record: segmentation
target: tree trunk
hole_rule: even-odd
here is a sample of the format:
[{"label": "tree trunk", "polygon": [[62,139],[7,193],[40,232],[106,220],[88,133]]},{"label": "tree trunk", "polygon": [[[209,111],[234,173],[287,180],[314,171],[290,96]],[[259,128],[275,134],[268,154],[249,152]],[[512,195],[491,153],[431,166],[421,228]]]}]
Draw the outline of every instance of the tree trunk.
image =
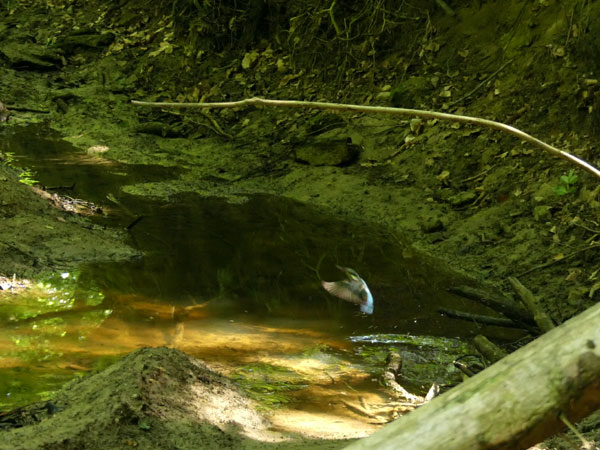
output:
[{"label": "tree trunk", "polygon": [[355,442],[346,448],[354,450],[415,449],[421,450],[434,449],[525,449],[560,431],[564,426],[559,417],[562,412],[571,422],[576,422],[600,407],[600,303],[557,327],[446,393],[383,428],[371,436]]}]

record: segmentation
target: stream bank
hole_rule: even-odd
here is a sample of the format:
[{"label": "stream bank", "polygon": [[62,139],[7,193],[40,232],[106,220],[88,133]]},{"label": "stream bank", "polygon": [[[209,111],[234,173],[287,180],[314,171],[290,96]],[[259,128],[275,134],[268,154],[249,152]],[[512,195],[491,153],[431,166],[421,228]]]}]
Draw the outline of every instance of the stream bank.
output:
[{"label": "stream bank", "polygon": [[[268,422],[256,409],[256,405],[245,397],[232,382],[214,372],[203,363],[176,350],[164,348],[150,349],[144,348],[133,352],[105,371],[82,380],[74,380],[52,401],[30,405],[13,416],[19,426],[8,432],[3,432],[0,449],[20,450],[48,448],[68,450],[73,449],[122,449],[126,448],[161,449],[173,448],[184,449],[263,449],[267,448],[288,449],[340,449],[349,441],[339,439],[330,442],[321,439],[309,440],[298,436],[270,431]],[[33,424],[37,431],[34,437],[30,431]]]},{"label": "stream bank", "polygon": [[[255,96],[314,99],[455,111],[510,123],[594,163],[598,162],[593,141],[598,132],[594,58],[598,5],[576,2],[463,2],[452,17],[425,1],[415,1],[394,12],[403,19],[392,25],[402,38],[393,40],[384,31],[372,45],[377,58],[353,67],[347,53],[361,56],[364,49],[358,45],[332,51],[333,61],[307,60],[302,53],[289,53],[288,44],[268,40],[285,29],[289,12],[272,5],[260,17],[242,15],[226,39],[220,15],[211,26],[196,17],[232,13],[225,5],[206,12],[187,2],[178,2],[171,10],[151,5],[139,16],[137,6],[62,1],[51,4],[33,1],[7,7],[4,12],[4,65],[0,90],[4,104],[48,113],[14,111],[9,123],[15,125],[44,120],[84,152],[102,148],[102,157],[133,164],[159,164],[187,169],[175,180],[131,184],[124,192],[163,197],[190,191],[238,202],[254,192],[281,195],[318,205],[345,218],[382,224],[458,269],[510,292],[505,277],[526,273],[522,281],[540,297],[555,320],[561,322],[594,302],[596,280],[587,258],[594,258],[594,211],[598,208],[596,182],[586,173],[569,174],[572,167],[498,132],[454,124],[358,115],[334,115],[307,111],[263,110],[202,112],[146,109],[130,105],[130,99],[194,101],[217,101]],[[306,29],[292,28],[298,47],[309,46],[310,21]],[[381,20],[366,4],[363,14]],[[34,24],[38,34],[32,40],[28,34]],[[270,28],[257,26],[264,19]],[[553,261],[541,270],[530,270]],[[316,34],[332,31],[326,26]]]},{"label": "stream bank", "polygon": [[[30,1],[4,5],[1,28],[3,37],[0,100],[13,109],[9,127],[45,121],[86,154],[102,149],[101,158],[135,164],[162,164],[186,169],[176,179],[135,182],[122,188],[124,192],[167,199],[186,191],[239,203],[256,193],[284,196],[315,205],[346,219],[381,225],[462,272],[507,293],[506,276],[518,276],[541,300],[556,322],[562,322],[597,301],[597,180],[508,136],[474,127],[377,117],[266,110],[199,112],[144,109],[130,105],[130,99],[193,101],[237,100],[255,95],[435,109],[485,117],[510,123],[598,165],[598,47],[599,4],[593,2],[567,1],[450,2],[456,13],[453,17],[426,0],[406,2],[384,11],[365,1],[364,9],[342,4],[330,15],[321,14],[331,5],[315,2],[285,8],[278,2],[249,2],[247,6],[263,5],[234,13],[225,5],[180,1],[171,6],[67,1]],[[2,273],[32,273],[31,258],[13,256],[29,249],[13,241],[14,232],[4,239],[10,247]],[[86,254],[81,258],[126,257],[134,254],[114,241],[120,251]],[[59,266],[52,257],[40,256],[38,267]],[[340,19],[344,17],[357,18],[351,24]]]}]

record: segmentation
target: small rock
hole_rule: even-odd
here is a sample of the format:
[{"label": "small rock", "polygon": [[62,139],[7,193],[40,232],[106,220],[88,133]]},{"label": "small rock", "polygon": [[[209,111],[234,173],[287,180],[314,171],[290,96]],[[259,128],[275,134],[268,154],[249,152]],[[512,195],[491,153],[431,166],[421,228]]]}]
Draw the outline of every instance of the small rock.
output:
[{"label": "small rock", "polygon": [[433,233],[443,231],[445,227],[443,223],[439,217],[430,216],[423,219],[421,225],[423,232],[428,233]]},{"label": "small rock", "polygon": [[107,47],[115,41],[116,35],[110,32],[106,33],[95,33],[76,34],[69,35],[58,39],[55,45],[55,47],[59,48],[69,54],[75,53],[78,48],[102,49]]},{"label": "small rock", "polygon": [[476,193],[472,191],[464,191],[449,197],[448,201],[452,207],[460,207],[470,203],[474,202],[477,197]]},{"label": "small rock", "polygon": [[62,59],[59,51],[46,46],[29,43],[6,42],[0,46],[0,52],[7,60],[11,68],[18,70],[35,70],[42,71],[59,69],[62,65]]},{"label": "small rock", "polygon": [[588,295],[587,296],[589,289],[584,286],[577,286],[568,290],[567,301],[570,306],[576,307],[580,307],[585,304],[585,302],[589,300]]},{"label": "small rock", "polygon": [[87,154],[90,155],[100,154],[109,151],[109,147],[108,146],[100,145],[94,145],[96,146],[92,146],[87,149]]},{"label": "small rock", "polygon": [[351,143],[351,139],[345,139],[341,140],[334,140],[327,142],[314,142],[307,144],[300,145],[295,148],[296,161],[313,166],[341,166],[351,164],[357,157],[359,153],[359,147]]},{"label": "small rock", "polygon": [[553,203],[557,201],[558,197],[555,191],[555,186],[545,183],[538,187],[532,196],[535,202],[540,203]]},{"label": "small rock", "polygon": [[533,211],[534,218],[538,221],[543,222],[550,220],[552,218],[551,207],[549,206],[543,205],[539,205],[541,206],[536,206]]},{"label": "small rock", "polygon": [[381,92],[376,95],[375,97],[377,100],[388,101],[391,97],[392,96],[391,92],[387,91],[383,92]]},{"label": "small rock", "polygon": [[393,89],[391,91],[391,96],[390,101],[393,106],[407,108],[413,108],[418,106],[425,101],[426,98],[431,97],[432,88],[430,82],[424,77],[413,77],[404,81]]}]

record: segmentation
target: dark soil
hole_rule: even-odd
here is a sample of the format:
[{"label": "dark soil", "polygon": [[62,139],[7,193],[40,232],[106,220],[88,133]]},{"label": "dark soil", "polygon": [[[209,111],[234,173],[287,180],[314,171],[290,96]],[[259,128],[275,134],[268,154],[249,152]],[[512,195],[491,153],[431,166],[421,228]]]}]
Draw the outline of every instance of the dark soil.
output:
[{"label": "dark soil", "polygon": [[44,199],[40,194],[45,194],[19,182],[18,172],[9,167],[0,165],[0,182],[3,186],[0,190],[0,265],[3,274],[8,276],[31,277],[54,270],[64,270],[89,261],[110,261],[128,259],[138,255],[136,251],[123,243],[124,233],[94,225],[83,216],[71,213],[57,208],[47,194]]},{"label": "dark soil", "polygon": [[[241,202],[251,193],[269,193],[315,204],[344,218],[382,225],[409,239],[414,246],[451,264],[457,270],[511,296],[506,277],[517,276],[536,296],[558,324],[598,301],[598,179],[511,136],[479,127],[360,114],[327,114],[306,110],[231,109],[207,111],[144,108],[130,104],[133,99],[156,101],[231,101],[256,96],[430,109],[482,117],[507,123],[599,166],[600,158],[596,143],[600,134],[599,41],[600,3],[571,1],[449,1],[457,14],[451,16],[432,1],[392,2],[387,9],[365,1],[363,7],[341,4],[328,14],[329,5],[317,0],[290,5],[277,2],[244,2],[238,11],[212,2],[156,2],[44,1],[5,2],[0,11],[0,75],[0,99],[12,112],[6,127],[45,121],[83,152],[107,145],[103,157],[129,163],[175,165],[187,169],[177,180],[126,185],[125,192],[164,198],[187,191]],[[118,259],[133,255],[112,231],[91,229],[81,218],[56,211],[17,182],[15,173],[1,166],[0,273],[30,275],[47,268],[92,259]]]}]

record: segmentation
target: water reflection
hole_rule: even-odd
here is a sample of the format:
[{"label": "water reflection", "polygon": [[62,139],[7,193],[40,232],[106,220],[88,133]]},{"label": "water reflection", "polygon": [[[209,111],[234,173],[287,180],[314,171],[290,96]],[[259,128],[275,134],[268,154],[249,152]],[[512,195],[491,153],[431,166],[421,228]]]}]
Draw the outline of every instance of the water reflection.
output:
[{"label": "water reflection", "polygon": [[[344,328],[345,332],[363,330],[397,331],[443,335],[463,336],[471,334],[474,328],[441,318],[436,309],[442,306],[453,308],[463,301],[446,293],[446,286],[462,282],[457,275],[417,254],[386,231],[370,226],[336,220],[315,209],[291,200],[264,196],[253,196],[244,204],[230,205],[219,199],[205,199],[190,195],[181,195],[166,203],[121,197],[128,207],[144,217],[131,231],[132,241],[147,253],[143,259],[131,262],[90,266],[83,270],[82,278],[98,283],[105,293],[133,293],[181,307],[207,303],[212,315],[224,317],[243,313],[249,316],[331,320],[332,331]],[[367,280],[375,298],[375,312],[371,318],[360,315],[353,306],[327,295],[320,286],[320,280],[340,278],[335,264],[352,266]]]},{"label": "water reflection", "polygon": [[[81,157],[63,142],[40,135],[18,136],[8,147],[37,172],[37,178],[46,186],[72,186],[69,195],[103,203],[110,194],[127,214],[95,219],[125,228],[134,216],[142,219],[130,230],[130,243],[144,251],[145,257],[134,261],[88,265],[66,276],[59,274],[0,312],[0,391],[9,394],[0,399],[0,409],[35,399],[31,395],[44,396],[75,374],[101,367],[120,355],[142,346],[172,346],[203,359],[236,378],[258,397],[262,390],[282,404],[291,399],[316,413],[315,397],[323,410],[330,409],[335,397],[374,396],[381,401],[379,386],[373,379],[374,368],[366,365],[349,338],[354,335],[389,333],[468,337],[481,331],[481,327],[441,317],[436,311],[439,307],[482,311],[447,293],[446,288],[465,281],[437,262],[418,254],[391,232],[369,224],[351,223],[332,218],[319,210],[285,198],[252,195],[245,204],[233,204],[189,194],[172,197],[168,202],[145,199],[122,193],[123,184],[175,176],[175,171],[151,167],[98,164],[95,158]],[[335,264],[355,268],[368,283],[375,300],[374,315],[359,314],[355,306],[332,297],[322,290],[319,280],[340,278]],[[266,378],[249,379],[258,371],[267,372]],[[283,390],[277,397],[275,380]]]},{"label": "water reflection", "polygon": [[[20,163],[35,170],[37,177],[44,186],[73,186],[66,194],[104,204],[112,204],[115,210],[128,212],[96,220],[123,227],[131,223],[133,217],[142,218],[131,230],[131,244],[147,253],[142,260],[121,264],[102,264],[84,268],[77,281],[85,288],[102,292],[108,305],[125,295],[144,297],[146,302],[188,306],[209,302],[208,308],[213,316],[224,317],[241,313],[260,317],[317,319],[332,320],[328,331],[343,329],[343,334],[357,331],[396,332],[457,336],[470,336],[478,327],[440,317],[436,310],[440,307],[473,309],[472,305],[448,294],[446,287],[464,282],[456,274],[434,261],[417,254],[394,235],[371,224],[350,223],[335,219],[314,208],[288,199],[264,196],[253,196],[244,204],[229,204],[220,199],[208,199],[193,195],[180,195],[165,203],[124,194],[120,189],[126,184],[177,177],[178,169],[150,166],[130,166],[87,155],[75,149],[49,128],[42,127],[3,130],[3,151],[13,152]],[[355,268],[367,282],[375,298],[375,316],[366,318],[356,314],[356,309],[324,293],[320,287],[320,279],[339,279],[336,264]],[[110,203],[108,196],[119,203]]]}]

